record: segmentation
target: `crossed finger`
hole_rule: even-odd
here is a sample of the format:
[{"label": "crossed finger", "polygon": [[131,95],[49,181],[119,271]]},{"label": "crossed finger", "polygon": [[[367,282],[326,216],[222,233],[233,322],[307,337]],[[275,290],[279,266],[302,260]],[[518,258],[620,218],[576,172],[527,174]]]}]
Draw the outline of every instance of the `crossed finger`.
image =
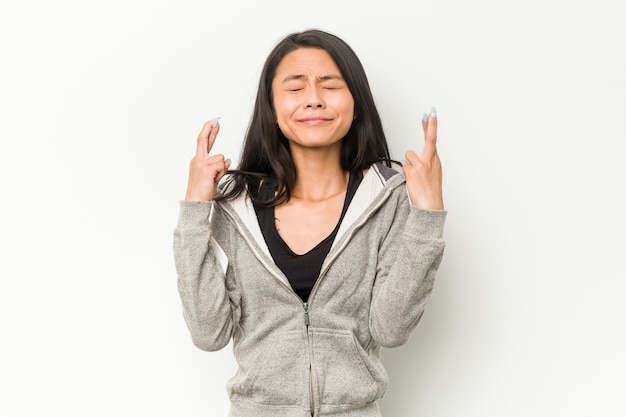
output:
[{"label": "crossed finger", "polygon": [[429,114],[424,114],[422,121],[422,125],[424,133],[425,144],[422,153],[423,157],[429,158],[433,156],[436,152],[437,132],[437,116],[435,108],[433,107]]},{"label": "crossed finger", "polygon": [[212,148],[219,130],[219,118],[215,118],[209,121],[204,124],[201,131],[198,136],[197,140],[197,144],[196,157],[206,157],[209,153]]}]

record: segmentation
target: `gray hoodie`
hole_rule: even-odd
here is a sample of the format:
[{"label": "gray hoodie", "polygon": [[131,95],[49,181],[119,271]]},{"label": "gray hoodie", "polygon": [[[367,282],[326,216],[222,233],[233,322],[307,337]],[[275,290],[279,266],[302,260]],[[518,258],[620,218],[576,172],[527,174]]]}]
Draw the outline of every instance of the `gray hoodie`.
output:
[{"label": "gray hoodie", "polygon": [[379,358],[380,347],[394,347],[405,343],[418,322],[431,295],[436,271],[441,261],[444,248],[442,236],[446,212],[422,210],[411,205],[407,195],[404,175],[378,163],[369,169],[354,196],[307,303],[303,302],[291,288],[287,279],[273,261],[262,235],[252,203],[246,195],[227,202],[181,202],[178,224],[174,233],[174,253],[184,317],[195,345],[202,350],[214,351],[225,347],[231,339],[239,369],[226,385],[231,402],[230,417],[309,417],[313,416],[356,417],[380,417],[377,402],[387,389],[388,377]]}]

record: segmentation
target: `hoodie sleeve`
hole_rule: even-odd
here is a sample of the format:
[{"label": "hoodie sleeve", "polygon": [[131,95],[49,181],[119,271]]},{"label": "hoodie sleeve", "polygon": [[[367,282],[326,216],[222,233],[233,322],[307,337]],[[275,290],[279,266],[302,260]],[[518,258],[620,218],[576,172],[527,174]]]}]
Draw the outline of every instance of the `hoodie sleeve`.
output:
[{"label": "hoodie sleeve", "polygon": [[370,330],[375,342],[384,347],[395,347],[404,344],[419,321],[431,296],[436,272],[441,262],[444,250],[443,230],[447,211],[422,210],[410,204],[407,197],[398,199],[391,227],[380,248],[376,280],[374,287],[370,311]]},{"label": "hoodie sleeve", "polygon": [[178,223],[174,231],[173,247],[175,264],[178,277],[178,288],[183,308],[183,315],[195,345],[202,350],[211,351],[219,350],[227,345],[231,338],[233,326],[233,317],[231,304],[225,278],[227,267],[226,255],[213,238],[210,218],[212,202],[189,202],[181,201]]}]

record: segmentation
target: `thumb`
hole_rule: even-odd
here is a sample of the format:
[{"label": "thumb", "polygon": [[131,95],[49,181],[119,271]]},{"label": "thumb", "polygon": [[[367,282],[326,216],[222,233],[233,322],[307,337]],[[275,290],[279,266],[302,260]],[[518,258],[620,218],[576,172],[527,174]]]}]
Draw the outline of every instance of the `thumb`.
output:
[{"label": "thumb", "polygon": [[215,179],[215,183],[218,183],[226,174],[231,164],[231,160],[229,159],[225,159],[224,162],[224,166],[222,170],[218,171],[216,176]]}]

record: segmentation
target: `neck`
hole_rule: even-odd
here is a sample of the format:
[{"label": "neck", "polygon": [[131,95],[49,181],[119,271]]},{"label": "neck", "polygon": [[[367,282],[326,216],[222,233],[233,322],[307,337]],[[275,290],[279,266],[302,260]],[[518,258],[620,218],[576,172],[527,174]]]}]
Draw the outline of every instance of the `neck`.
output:
[{"label": "neck", "polygon": [[349,174],[342,169],[340,162],[340,146],[331,149],[327,148],[313,149],[298,149],[291,148],[292,156],[296,170],[296,182],[291,194],[293,198],[319,201],[327,199],[345,191],[348,183]]}]

